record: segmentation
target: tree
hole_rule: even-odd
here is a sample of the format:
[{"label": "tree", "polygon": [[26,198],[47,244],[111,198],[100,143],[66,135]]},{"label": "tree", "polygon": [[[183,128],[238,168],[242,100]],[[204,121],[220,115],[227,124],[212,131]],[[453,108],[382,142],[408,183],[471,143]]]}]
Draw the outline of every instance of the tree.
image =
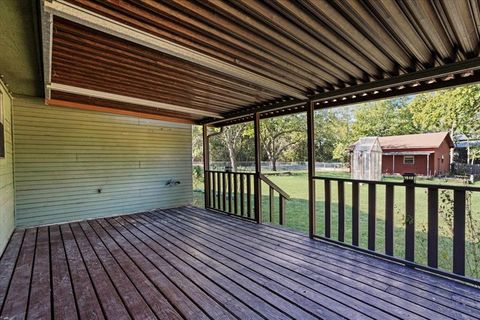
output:
[{"label": "tree", "polygon": [[330,161],[333,159],[344,161],[348,160],[348,147],[351,143],[351,135],[350,131],[351,113],[350,108],[338,108],[336,109],[326,109],[321,111],[317,111],[315,117],[315,157],[317,161]]},{"label": "tree", "polygon": [[203,129],[202,126],[193,125],[192,128],[192,160],[195,161],[200,161],[202,160],[203,150],[203,138],[202,134]]},{"label": "tree", "polygon": [[243,138],[245,134],[248,124],[243,123],[229,126],[223,128],[223,132],[220,136],[225,145],[227,149],[230,162],[230,166],[232,167],[233,171],[237,171],[237,160],[238,154],[242,146]]},{"label": "tree", "polygon": [[419,129],[413,121],[413,116],[409,109],[405,107],[407,100],[405,97],[400,99],[396,99],[384,100],[370,103],[358,108],[354,115],[354,122],[352,126],[352,134],[355,142],[361,137],[372,136],[386,136],[418,133]]},{"label": "tree", "polygon": [[[306,119],[305,114],[297,114],[293,115],[271,118],[262,121],[260,126],[261,144],[273,171],[277,171],[277,162],[282,155],[288,148],[292,148],[306,137]],[[248,133],[253,136],[253,129]]]},{"label": "tree", "polygon": [[[468,139],[480,137],[480,86],[476,85],[470,85],[426,94],[419,95],[412,101],[408,107],[409,111],[413,115],[412,119],[416,125],[427,131],[449,131],[454,139],[460,135],[465,135]],[[471,158],[469,145],[467,149],[468,162]]]}]

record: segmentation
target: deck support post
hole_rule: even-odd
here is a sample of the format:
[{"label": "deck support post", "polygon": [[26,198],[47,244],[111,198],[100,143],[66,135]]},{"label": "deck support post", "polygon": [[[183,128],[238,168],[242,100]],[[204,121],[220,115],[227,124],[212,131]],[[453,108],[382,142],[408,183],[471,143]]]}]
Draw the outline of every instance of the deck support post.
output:
[{"label": "deck support post", "polygon": [[255,221],[260,224],[262,220],[262,210],[261,206],[262,202],[261,181],[260,175],[261,173],[261,161],[260,138],[260,113],[254,113],[254,135],[255,157],[255,168],[254,191],[254,207]]},{"label": "deck support post", "polygon": [[208,131],[208,127],[207,125],[203,125],[203,156],[204,178],[204,204],[205,208],[211,207],[210,206],[210,176],[208,171],[210,170],[209,163],[209,144]]},{"label": "deck support post", "polygon": [[309,237],[312,238],[315,236],[316,222],[316,210],[315,206],[316,202],[315,181],[313,177],[315,176],[315,146],[314,139],[315,141],[314,114],[315,111],[314,106],[314,102],[310,101],[308,104],[307,115],[307,131],[308,165],[308,201],[309,223]]}]

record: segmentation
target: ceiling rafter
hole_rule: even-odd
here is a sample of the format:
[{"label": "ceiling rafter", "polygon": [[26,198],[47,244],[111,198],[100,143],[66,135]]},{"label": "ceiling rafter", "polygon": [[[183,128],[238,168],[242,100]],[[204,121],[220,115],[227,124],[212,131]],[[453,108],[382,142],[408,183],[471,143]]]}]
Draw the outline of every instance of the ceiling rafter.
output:
[{"label": "ceiling rafter", "polygon": [[77,87],[56,83],[52,83],[46,86],[51,90],[75,94],[91,97],[105,99],[109,100],[129,103],[139,105],[147,106],[160,109],[164,109],[174,111],[197,115],[201,115],[209,117],[219,118],[223,118],[221,115],[216,113],[190,108],[144,99],[137,98],[123,95],[115,94],[103,91],[94,90]]}]

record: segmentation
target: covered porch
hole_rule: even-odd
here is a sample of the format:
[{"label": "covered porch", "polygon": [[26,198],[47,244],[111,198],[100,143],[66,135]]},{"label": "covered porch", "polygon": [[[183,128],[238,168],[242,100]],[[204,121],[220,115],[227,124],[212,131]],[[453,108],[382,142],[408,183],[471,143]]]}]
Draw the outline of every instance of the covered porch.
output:
[{"label": "covered porch", "polygon": [[[480,279],[470,276],[467,256],[475,245],[467,239],[472,197],[480,195],[479,187],[330,177],[320,175],[315,168],[315,110],[380,100],[480,82],[480,14],[478,1],[382,1],[360,0],[338,1],[183,1],[6,0],[0,9],[0,126],[0,318],[71,319],[341,319],[480,319]],[[308,196],[305,212],[305,235],[284,228],[290,196],[262,172],[261,128],[263,119],[305,113]],[[254,169],[247,172],[216,170],[210,166],[210,138],[228,125],[252,122],[253,128]],[[192,125],[203,126],[204,209],[192,206]],[[451,230],[446,267],[439,265],[439,216],[443,194],[449,198]],[[425,261],[418,261],[418,228],[414,221],[421,213],[427,218]],[[395,215],[402,215],[401,237],[396,238]],[[401,238],[402,256],[394,253],[394,242]],[[384,220],[378,219],[379,210],[384,212]],[[416,208],[421,201],[423,213]],[[319,233],[319,221],[325,228]]]},{"label": "covered porch", "polygon": [[15,231],[1,260],[0,301],[2,318],[69,319],[125,319],[129,318],[148,319],[319,319],[472,319],[480,317],[480,297],[477,289],[430,274],[329,244],[313,240],[304,235],[280,228],[248,222],[194,207],[181,207],[176,209],[156,210],[130,215],[77,222]]}]

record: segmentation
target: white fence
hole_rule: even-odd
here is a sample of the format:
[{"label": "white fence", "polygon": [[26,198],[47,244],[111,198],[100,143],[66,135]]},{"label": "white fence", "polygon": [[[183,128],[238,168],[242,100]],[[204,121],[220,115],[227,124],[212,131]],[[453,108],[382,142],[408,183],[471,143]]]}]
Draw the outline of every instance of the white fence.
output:
[{"label": "white fence", "polygon": [[[347,163],[335,162],[316,162],[316,170],[321,171],[341,171],[345,172],[349,170]],[[289,171],[308,170],[307,162],[276,162],[277,171]],[[254,161],[238,161],[237,164],[237,171],[254,171],[255,165]],[[215,161],[210,163],[211,170],[223,170],[227,167],[230,166],[230,162],[224,161]],[[271,170],[271,163],[267,161],[261,161],[262,170]],[[193,165],[203,167],[203,162],[193,162]]]}]

